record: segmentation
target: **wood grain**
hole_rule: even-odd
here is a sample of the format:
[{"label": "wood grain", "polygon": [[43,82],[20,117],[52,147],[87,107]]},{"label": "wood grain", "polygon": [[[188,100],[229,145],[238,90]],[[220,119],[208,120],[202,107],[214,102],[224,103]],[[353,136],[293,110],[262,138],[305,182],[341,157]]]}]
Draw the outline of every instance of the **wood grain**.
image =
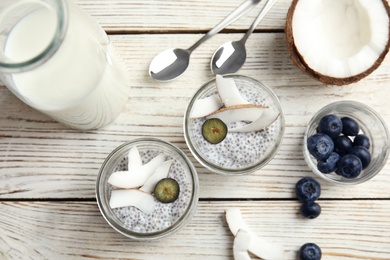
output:
[{"label": "wood grain", "polygon": [[[255,232],[272,242],[283,244],[287,248],[286,259],[297,259],[297,251],[302,243],[317,242],[323,250],[325,259],[390,259],[390,161],[379,174],[366,184],[350,187],[335,186],[319,180],[322,186],[320,202],[322,213],[316,220],[303,220],[298,213],[299,205],[294,194],[294,185],[302,176],[313,176],[303,159],[302,150],[303,135],[308,121],[317,110],[334,101],[353,100],[365,103],[381,114],[385,122],[390,125],[390,107],[388,101],[390,77],[390,57],[386,58],[383,64],[373,73],[358,83],[341,87],[325,85],[306,76],[291,62],[286,48],[284,30],[285,16],[292,0],[279,0],[247,42],[248,59],[239,73],[256,78],[274,89],[282,104],[286,121],[285,135],[280,149],[273,160],[261,170],[247,176],[227,177],[209,172],[196,161],[185,144],[182,125],[184,112],[191,97],[200,86],[214,77],[209,68],[210,58],[218,46],[227,41],[239,39],[252,22],[262,4],[194,51],[189,68],[181,78],[169,83],[159,83],[151,80],[147,72],[150,61],[160,51],[173,47],[187,48],[240,4],[244,0],[185,0],[181,1],[157,0],[75,0],[79,5],[96,19],[110,35],[111,41],[125,61],[131,81],[129,102],[114,123],[100,130],[82,132],[69,129],[25,105],[0,84],[0,259],[232,259],[232,238],[222,214],[227,207],[240,207],[243,215]],[[200,201],[195,216],[183,230],[168,239],[152,242],[134,242],[115,232],[101,216],[95,201],[95,183],[100,166],[108,154],[119,144],[138,137],[155,137],[171,142],[185,152],[197,168],[200,181]]]},{"label": "wood grain", "polygon": [[[265,167],[252,175],[229,178],[210,173],[198,164],[191,155],[184,141],[182,123],[184,112],[191,97],[200,86],[213,78],[207,63],[212,52],[220,43],[232,38],[238,38],[239,34],[226,34],[220,35],[194,53],[189,70],[178,80],[168,83],[160,83],[152,81],[147,74],[148,65],[155,53],[168,47],[169,38],[174,38],[179,46],[195,39],[197,35],[126,35],[111,36],[112,41],[127,63],[132,81],[129,87],[130,99],[125,109],[112,125],[97,131],[80,132],[68,129],[21,103],[4,87],[0,88],[0,105],[2,109],[0,116],[0,179],[5,180],[0,182],[0,198],[38,198],[42,197],[57,198],[94,198],[95,179],[101,164],[110,151],[125,141],[139,137],[150,136],[169,141],[183,149],[197,167],[201,182],[201,198],[291,198],[293,194],[291,188],[299,177],[312,175],[304,161],[301,150],[304,130],[312,115],[320,108],[332,102],[346,99],[360,101],[370,106],[380,113],[386,122],[390,124],[390,112],[387,99],[389,59],[374,73],[359,83],[344,87],[326,86],[311,79],[301,73],[290,61],[284,43],[284,33],[256,33],[248,42],[248,48],[253,54],[239,73],[253,77],[272,87],[280,99],[285,113],[286,123],[285,136],[281,147],[274,159]],[[330,198],[344,197],[365,198],[390,198],[389,182],[390,166],[388,162],[381,173],[368,183],[354,187],[342,188],[323,183],[324,196]],[[236,189],[236,182],[242,183],[245,188]],[[50,185],[41,185],[49,181]]]},{"label": "wood grain", "polygon": [[[167,239],[149,242],[139,242],[133,241],[116,232],[105,222],[94,202],[4,202],[0,204],[0,259],[115,259],[232,259],[232,249],[233,237],[228,229],[223,212],[228,208],[236,207],[241,209],[242,215],[252,231],[270,242],[283,245],[286,251],[284,260],[295,259],[300,246],[308,242],[314,242],[321,246],[324,259],[388,259],[390,255],[389,239],[390,224],[378,221],[379,217],[386,218],[390,213],[389,203],[382,201],[330,201],[320,200],[323,212],[319,218],[312,220],[303,219],[297,213],[299,205],[296,201],[266,201],[216,202],[200,202],[196,213],[185,228]],[[363,216],[366,221],[361,221]]]}]

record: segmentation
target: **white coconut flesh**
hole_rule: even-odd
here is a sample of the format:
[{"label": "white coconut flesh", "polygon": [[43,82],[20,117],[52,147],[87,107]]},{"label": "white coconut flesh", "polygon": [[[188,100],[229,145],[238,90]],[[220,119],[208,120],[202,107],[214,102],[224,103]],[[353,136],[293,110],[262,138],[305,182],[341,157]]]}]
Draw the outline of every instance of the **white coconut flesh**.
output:
[{"label": "white coconut flesh", "polygon": [[337,78],[344,78],[353,76],[364,72],[374,65],[387,47],[389,39],[389,18],[386,9],[382,0],[299,0],[296,5],[292,20],[292,28],[295,47],[304,60],[308,67],[322,75]]},{"label": "white coconut flesh", "polygon": [[242,105],[237,105],[220,109],[207,116],[207,119],[213,118],[217,118],[221,120],[226,124],[227,124],[238,121],[253,121],[260,117],[266,109],[266,107],[260,105],[252,104],[244,104]]},{"label": "white coconut flesh", "polygon": [[166,178],[168,177],[171,166],[173,162],[173,160],[167,160],[160,165],[153,174],[145,183],[140,189],[142,191],[149,193],[153,193],[154,189],[156,185],[161,179]]},{"label": "white coconut flesh", "polygon": [[108,179],[108,183],[115,187],[127,189],[133,188],[137,188],[145,184],[145,183],[153,174],[160,165],[165,161],[166,157],[165,155],[161,153],[152,159],[147,163],[137,168],[132,171],[121,171],[113,172]]},{"label": "white coconut flesh", "polygon": [[233,252],[234,260],[249,260],[251,259],[248,252],[248,248],[251,241],[251,235],[248,231],[240,229],[237,233],[234,239],[233,248]]},{"label": "white coconut flesh", "polygon": [[241,230],[245,230],[247,233],[244,235],[250,235],[250,241],[245,243],[241,240],[240,245],[247,244],[246,247],[248,251],[257,256],[263,259],[272,260],[277,260],[286,259],[285,252],[283,246],[269,242],[253,233],[250,229],[247,224],[242,217],[240,209],[236,208],[230,208],[225,211],[225,215],[230,231],[235,237]]},{"label": "white coconut flesh", "polygon": [[248,124],[243,126],[232,128],[232,132],[243,132],[258,131],[263,129],[273,123],[279,115],[279,113],[273,111],[268,107],[256,104],[249,103],[241,94],[233,78],[226,78],[220,75],[216,75],[216,82],[217,94],[212,95],[195,101],[193,105],[193,108],[190,114],[190,118],[197,118],[206,117],[207,119],[216,118],[222,120],[226,125],[234,122],[241,121],[248,122]]},{"label": "white coconut flesh", "polygon": [[130,206],[136,207],[142,211],[146,214],[152,213],[156,206],[156,202],[153,196],[145,192],[141,191],[137,189],[118,189],[111,192],[110,203],[110,208],[116,208]]},{"label": "white coconut flesh", "polygon": [[135,171],[137,168],[142,166],[142,160],[137,146],[135,146],[131,148],[128,154],[128,171]]}]

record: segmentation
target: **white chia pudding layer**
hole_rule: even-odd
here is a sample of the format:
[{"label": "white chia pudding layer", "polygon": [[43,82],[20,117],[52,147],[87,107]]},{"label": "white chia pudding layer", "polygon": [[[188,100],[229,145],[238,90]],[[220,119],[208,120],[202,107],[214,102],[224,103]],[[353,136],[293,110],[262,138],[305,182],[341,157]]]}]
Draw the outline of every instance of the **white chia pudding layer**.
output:
[{"label": "white chia pudding layer", "polygon": [[[250,132],[229,132],[224,140],[217,144],[210,144],[202,135],[202,126],[207,118],[190,119],[188,130],[191,134],[191,142],[201,156],[206,160],[219,167],[235,170],[243,169],[254,165],[261,161],[270,154],[280,133],[280,126],[281,122],[277,119],[274,123],[262,130]],[[236,81],[238,89],[243,98],[250,103],[266,106],[277,111],[276,105],[269,94],[250,83]],[[228,129],[247,124],[247,122],[240,121],[227,124]],[[215,91],[207,93],[203,98],[217,93],[216,87]]]},{"label": "white chia pudding layer", "polygon": [[[179,183],[180,191],[178,199],[171,203],[161,203],[155,197],[156,205],[157,205],[152,213],[146,214],[137,208],[132,206],[118,208],[112,209],[117,218],[122,222],[124,227],[134,232],[143,233],[149,233],[161,231],[173,225],[185,212],[189,206],[193,190],[193,183],[190,175],[180,163],[178,159],[167,156],[167,160],[173,159],[173,162],[167,177],[175,179]],[[148,162],[162,152],[156,151],[148,150],[144,151],[140,150],[140,155],[144,164]],[[124,157],[118,166],[113,171],[126,171],[128,167],[128,157]],[[115,188],[111,186],[110,187],[109,194]]]}]

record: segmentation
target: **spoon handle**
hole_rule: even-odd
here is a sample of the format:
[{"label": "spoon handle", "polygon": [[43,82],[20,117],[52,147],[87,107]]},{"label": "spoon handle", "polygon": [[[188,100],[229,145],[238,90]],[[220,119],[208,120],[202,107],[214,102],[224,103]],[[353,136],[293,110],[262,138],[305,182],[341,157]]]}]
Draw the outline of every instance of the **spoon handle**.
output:
[{"label": "spoon handle", "polygon": [[241,40],[244,44],[251,34],[255,29],[260,22],[265,16],[273,6],[276,2],[278,0],[267,0],[267,1],[252,24],[244,36]]},{"label": "spoon handle", "polygon": [[223,20],[200,39],[187,50],[191,53],[194,50],[200,45],[207,40],[219,32],[224,28],[238,19],[244,15],[259,3],[262,0],[247,0],[244,2],[236,9],[231,13]]}]

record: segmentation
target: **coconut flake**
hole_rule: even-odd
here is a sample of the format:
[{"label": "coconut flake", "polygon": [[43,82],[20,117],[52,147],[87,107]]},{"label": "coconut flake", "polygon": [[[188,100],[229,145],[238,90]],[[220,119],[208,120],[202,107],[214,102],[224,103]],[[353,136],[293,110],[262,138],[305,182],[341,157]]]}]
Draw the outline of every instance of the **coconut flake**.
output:
[{"label": "coconut flake", "polygon": [[168,160],[164,162],[156,169],[156,170],[154,173],[145,183],[140,189],[140,190],[148,193],[152,193],[153,192],[156,185],[161,179],[168,177],[168,176],[173,160]]},{"label": "coconut flake", "polygon": [[254,121],[248,124],[240,126],[235,127],[228,130],[230,132],[242,132],[259,131],[267,127],[275,121],[278,117],[280,113],[275,111],[271,109],[265,109],[261,115]]},{"label": "coconut flake", "polygon": [[218,93],[223,104],[227,107],[244,104],[250,104],[247,100],[242,97],[239,91],[233,78],[226,78],[220,75],[216,75],[216,85]]},{"label": "coconut flake", "polygon": [[214,94],[205,98],[199,99],[194,102],[192,110],[190,114],[190,118],[198,118],[206,116],[221,108],[223,104],[218,94]]},{"label": "coconut flake", "polygon": [[216,118],[220,119],[221,120],[226,124],[227,124],[238,121],[253,121],[260,117],[265,109],[267,108],[265,107],[260,105],[252,104],[245,104],[241,105],[237,105],[223,108],[216,111],[208,116],[207,115],[207,119]]},{"label": "coconut flake", "polygon": [[152,160],[138,168],[133,171],[119,171],[112,173],[108,179],[108,183],[116,187],[121,188],[136,188],[144,185],[146,181],[150,178],[157,168],[165,161],[166,157],[164,154],[160,153],[160,154],[153,158]]},{"label": "coconut flake", "polygon": [[111,208],[116,208],[129,206],[133,206],[139,209],[145,213],[145,214],[149,214],[153,212],[157,204],[153,196],[145,192],[141,191],[137,189],[118,189],[112,191],[109,204]]},{"label": "coconut flake", "polygon": [[232,234],[236,236],[238,234],[239,230],[243,230],[247,231],[250,236],[250,242],[248,247],[248,251],[259,257],[263,259],[271,260],[275,260],[286,259],[285,252],[283,247],[279,245],[271,243],[259,237],[251,231],[248,227],[241,214],[240,209],[236,208],[231,208],[225,211],[225,216],[230,230],[231,230]]},{"label": "coconut flake", "polygon": [[134,171],[138,168],[142,166],[142,160],[139,152],[137,146],[135,146],[131,148],[128,154],[128,170],[129,172]]},{"label": "coconut flake", "polygon": [[250,244],[251,240],[251,235],[248,231],[240,229],[237,233],[234,240],[233,247],[233,251],[234,259],[237,260],[249,260],[251,259],[248,252],[248,248]]}]

